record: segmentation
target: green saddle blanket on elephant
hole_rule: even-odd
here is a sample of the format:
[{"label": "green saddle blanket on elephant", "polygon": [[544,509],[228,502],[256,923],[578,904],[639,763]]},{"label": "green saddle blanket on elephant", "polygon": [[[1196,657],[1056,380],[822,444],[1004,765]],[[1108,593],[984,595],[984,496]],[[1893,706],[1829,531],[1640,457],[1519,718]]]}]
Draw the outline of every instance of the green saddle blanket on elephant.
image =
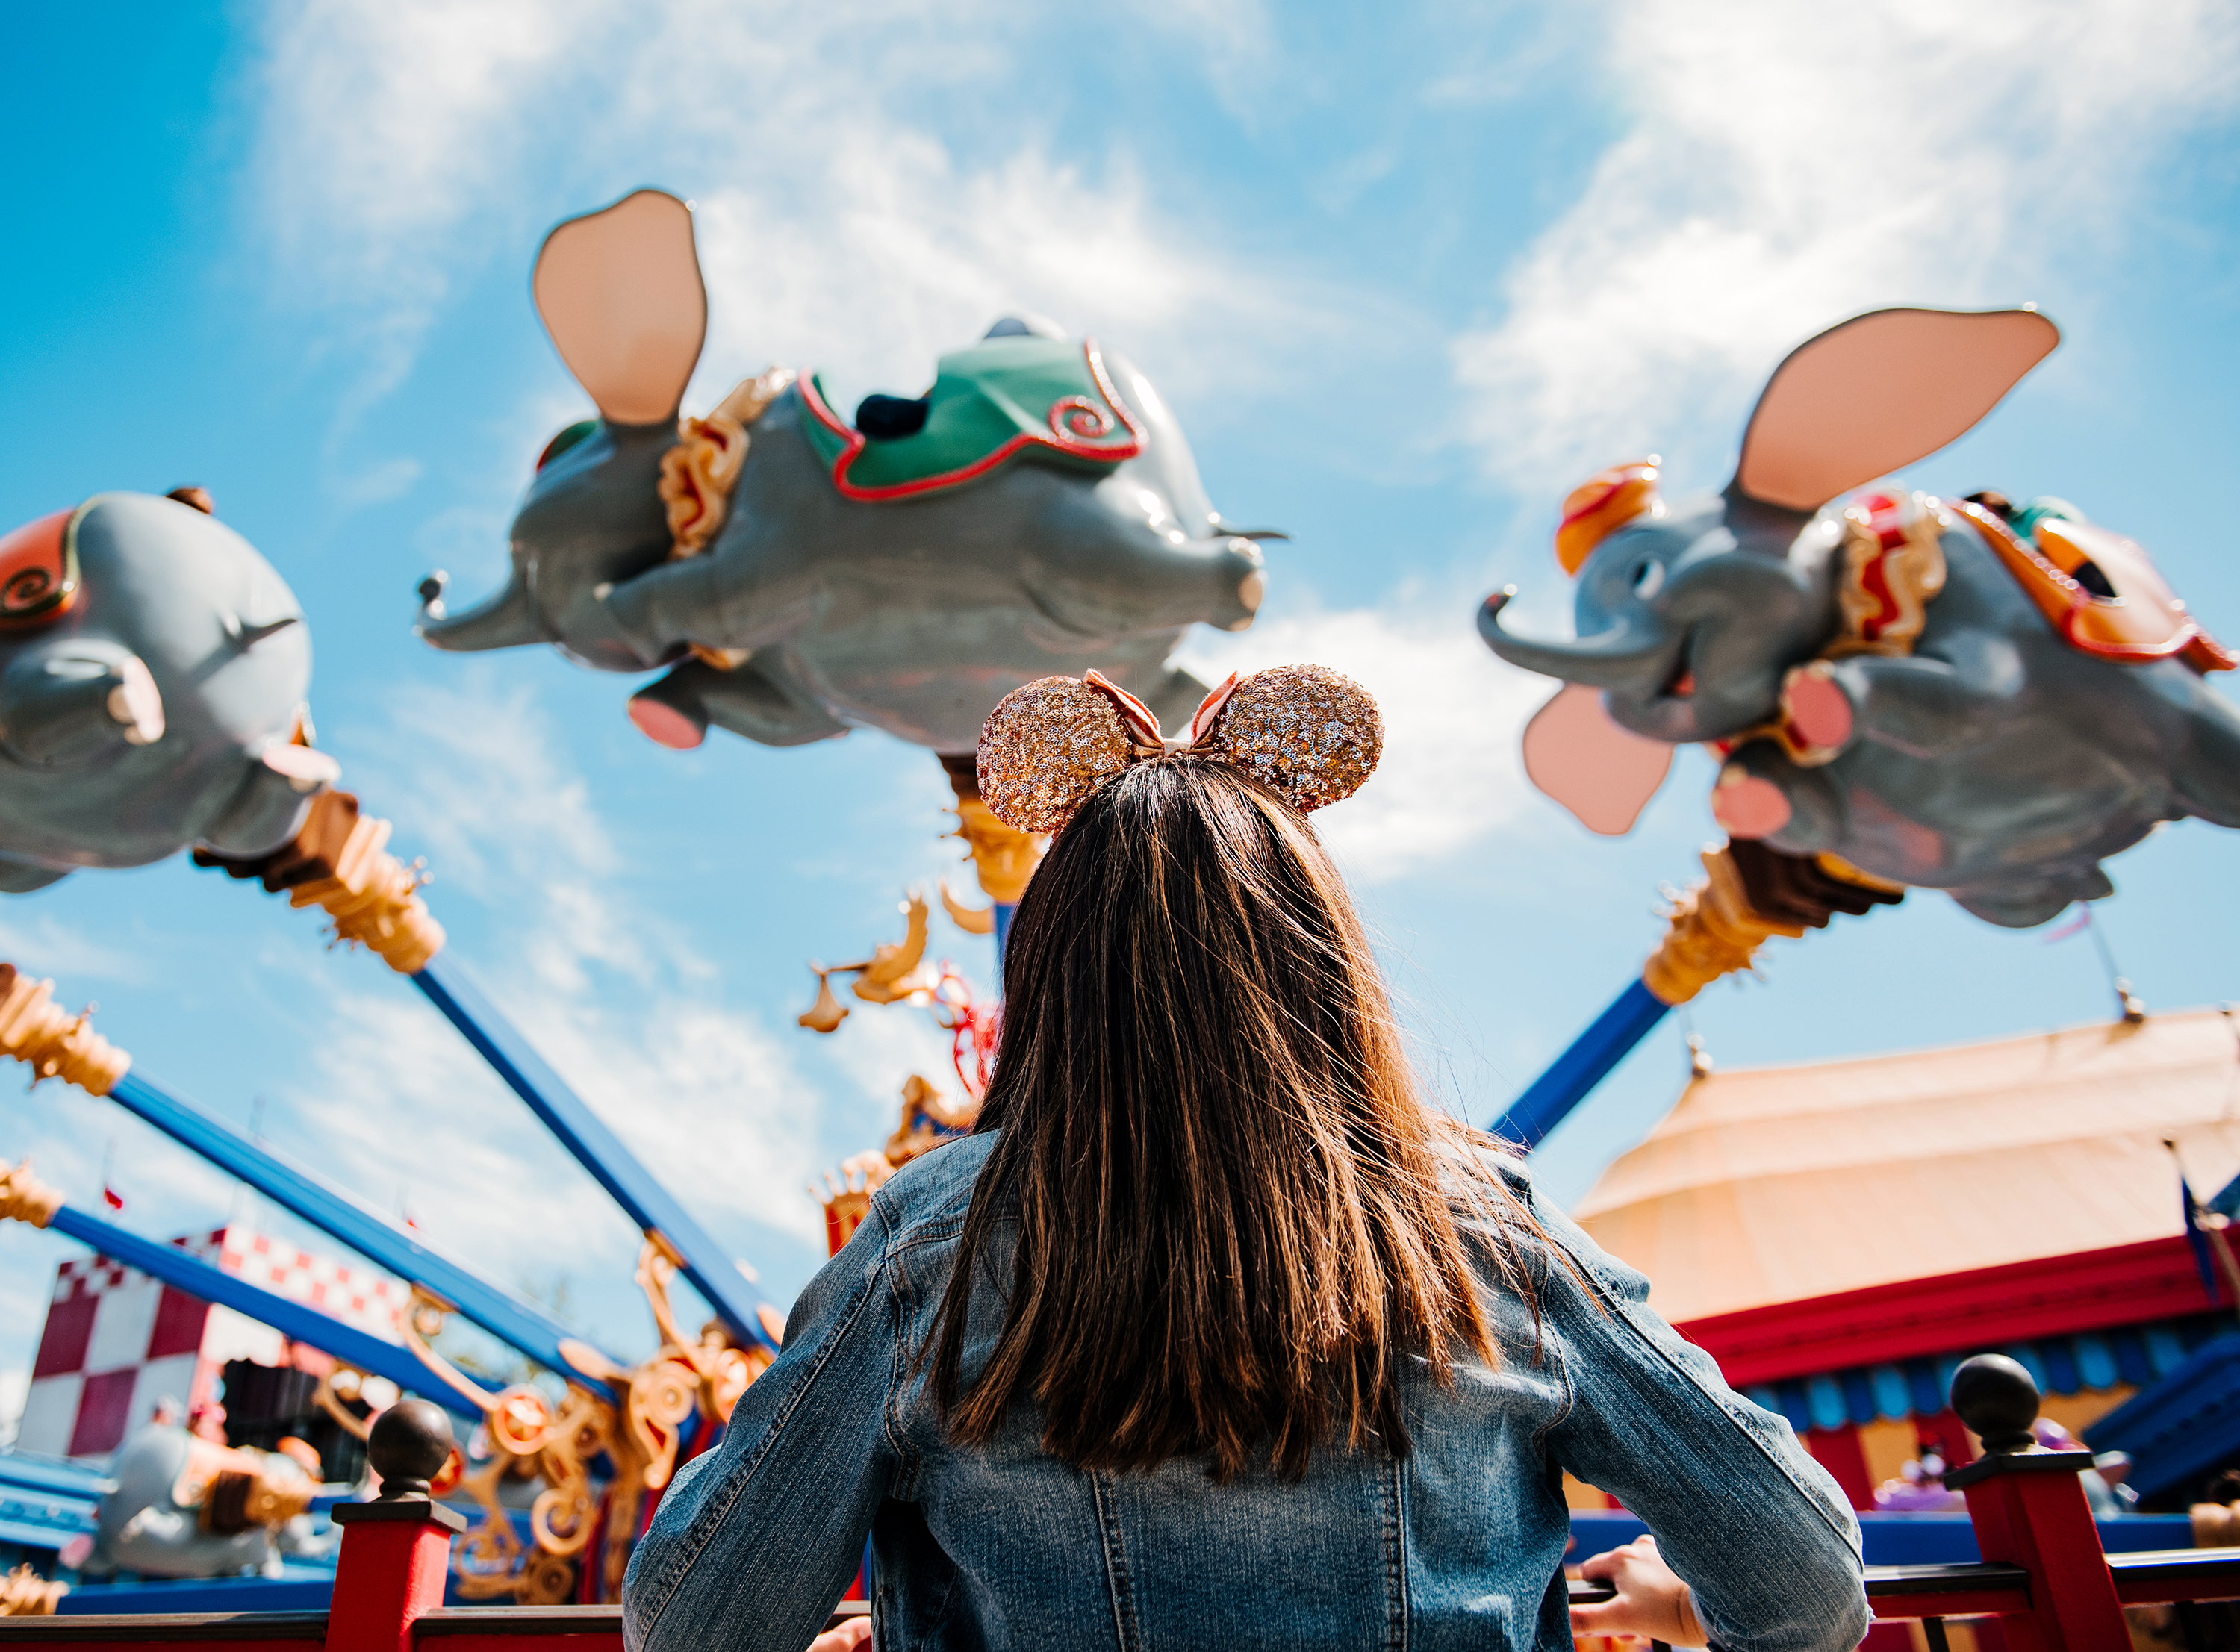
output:
[{"label": "green saddle blanket on elephant", "polygon": [[1095,343],[1014,336],[990,339],[940,358],[923,427],[910,434],[874,440],[841,418],[827,402],[819,376],[811,373],[800,381],[801,399],[808,416],[801,426],[844,497],[881,502],[917,496],[964,484],[1019,456],[1031,456],[1092,470],[1106,470],[1141,453],[1147,439],[1137,416],[1120,398]]}]

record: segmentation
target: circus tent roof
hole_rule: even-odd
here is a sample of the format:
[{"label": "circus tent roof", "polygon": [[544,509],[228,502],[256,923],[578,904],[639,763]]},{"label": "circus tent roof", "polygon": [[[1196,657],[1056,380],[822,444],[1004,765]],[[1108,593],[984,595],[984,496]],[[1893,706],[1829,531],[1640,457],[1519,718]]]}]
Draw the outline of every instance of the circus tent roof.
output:
[{"label": "circus tent roof", "polygon": [[2211,1009],[2157,1016],[2139,1025],[2099,1023],[1983,1043],[1779,1068],[1739,1069],[1696,1081],[1648,1139],[1612,1164],[1574,1212],[1599,1244],[1651,1277],[1653,1305],[1675,1322],[2180,1235],[2178,1179],[2163,1139],[2176,1140],[2196,1194],[2206,1198],[2240,1170],[2240,1020]]}]

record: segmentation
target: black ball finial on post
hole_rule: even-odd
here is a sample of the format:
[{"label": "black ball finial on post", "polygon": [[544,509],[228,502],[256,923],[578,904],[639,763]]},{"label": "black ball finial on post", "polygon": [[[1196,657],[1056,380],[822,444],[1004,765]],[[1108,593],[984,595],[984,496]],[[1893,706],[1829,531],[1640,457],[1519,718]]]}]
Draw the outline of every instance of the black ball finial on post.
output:
[{"label": "black ball finial on post", "polygon": [[383,1480],[379,1502],[430,1499],[431,1480],[442,1470],[453,1449],[454,1438],[450,1420],[442,1407],[418,1398],[404,1398],[382,1413],[372,1423],[367,1441],[368,1462]]},{"label": "black ball finial on post", "polygon": [[2030,1372],[2017,1362],[2003,1355],[1985,1354],[1969,1358],[1957,1368],[1950,1388],[1950,1404],[1963,1422],[1981,1437],[1986,1455],[2011,1454],[2034,1449],[2037,1441],[2030,1427],[2039,1415],[2040,1392]]}]

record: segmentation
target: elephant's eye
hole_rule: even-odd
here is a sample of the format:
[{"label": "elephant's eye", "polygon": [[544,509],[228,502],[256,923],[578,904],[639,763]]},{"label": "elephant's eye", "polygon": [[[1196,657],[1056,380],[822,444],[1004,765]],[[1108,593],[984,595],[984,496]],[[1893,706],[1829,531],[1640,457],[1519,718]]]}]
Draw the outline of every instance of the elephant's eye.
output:
[{"label": "elephant's eye", "polygon": [[1664,579],[1664,570],[1662,563],[1653,559],[1643,563],[1635,572],[1632,582],[1632,589],[1635,596],[1644,600],[1654,596],[1661,588]]}]

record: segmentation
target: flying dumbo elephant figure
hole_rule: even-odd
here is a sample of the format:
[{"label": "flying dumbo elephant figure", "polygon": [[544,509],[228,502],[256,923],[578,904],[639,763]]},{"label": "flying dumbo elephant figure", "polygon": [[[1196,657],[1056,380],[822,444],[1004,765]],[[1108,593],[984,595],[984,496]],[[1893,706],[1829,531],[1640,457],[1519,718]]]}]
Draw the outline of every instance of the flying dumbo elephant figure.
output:
[{"label": "flying dumbo elephant figure", "polygon": [[1655,460],[1608,470],[1570,496],[1557,537],[1558,557],[1577,577],[1577,641],[1532,640],[1501,623],[1508,591],[1489,597],[1478,618],[1483,639],[1503,659],[1567,683],[1527,729],[1524,756],[1535,783],[1599,832],[1625,832],[1663,777],[1675,743],[1704,742],[1722,761],[1712,809],[1732,838],[1757,840],[1857,883],[1938,888],[1989,922],[2024,928],[2113,889],[2098,862],[2136,843],[2159,822],[2191,816],[2240,827],[2240,716],[2203,678],[2236,663],[2175,598],[2143,550],[2059,500],[1936,499],[1882,479],[1965,434],[2059,341],[2053,323],[2030,308],[1984,312],[1888,309],[1848,321],[1800,346],[1773,373],[1750,421],[1736,475],[1721,494],[1671,505],[1657,497]]},{"label": "flying dumbo elephant figure", "polygon": [[272,567],[241,536],[213,518],[202,490],[184,488],[170,498],[115,491],[36,519],[0,538],[0,893],[26,893],[82,868],[141,866],[197,843],[222,853],[257,854],[290,837],[314,795],[337,774],[333,759],[310,748],[304,708],[311,648],[297,600]]},{"label": "flying dumbo elephant figure", "polygon": [[306,1514],[316,1494],[347,1492],[345,1486],[323,1486],[316,1480],[318,1459],[302,1442],[289,1441],[277,1452],[229,1448],[197,1436],[173,1422],[157,1421],[141,1428],[122,1445],[109,1471],[114,1486],[98,1506],[94,1547],[83,1569],[100,1578],[121,1570],[151,1577],[183,1578],[230,1576],[248,1568],[275,1574],[284,1557],[318,1558],[334,1552],[334,1535],[315,1535]]},{"label": "flying dumbo elephant figure", "polygon": [[563,359],[599,410],[550,444],[510,527],[512,578],[479,607],[447,614],[440,574],[422,583],[421,636],[440,649],[475,650],[549,643],[584,665],[624,673],[670,669],[630,701],[630,717],[653,740],[675,749],[697,746],[711,724],[770,745],[795,745],[870,726],[946,755],[972,751],[987,713],[1012,689],[1043,676],[1099,669],[1170,717],[1186,717],[1204,689],[1167,658],[1190,623],[1244,628],[1263,594],[1259,530],[1230,530],[1211,508],[1181,430],[1148,382],[1122,357],[1035,319],[1000,321],[979,343],[945,356],[923,397],[867,396],[850,423],[829,404],[817,375],[775,370],[742,384],[703,419],[676,416],[704,339],[707,308],[688,207],[670,195],[643,190],[553,230],[539,255],[533,283],[537,309]]}]

